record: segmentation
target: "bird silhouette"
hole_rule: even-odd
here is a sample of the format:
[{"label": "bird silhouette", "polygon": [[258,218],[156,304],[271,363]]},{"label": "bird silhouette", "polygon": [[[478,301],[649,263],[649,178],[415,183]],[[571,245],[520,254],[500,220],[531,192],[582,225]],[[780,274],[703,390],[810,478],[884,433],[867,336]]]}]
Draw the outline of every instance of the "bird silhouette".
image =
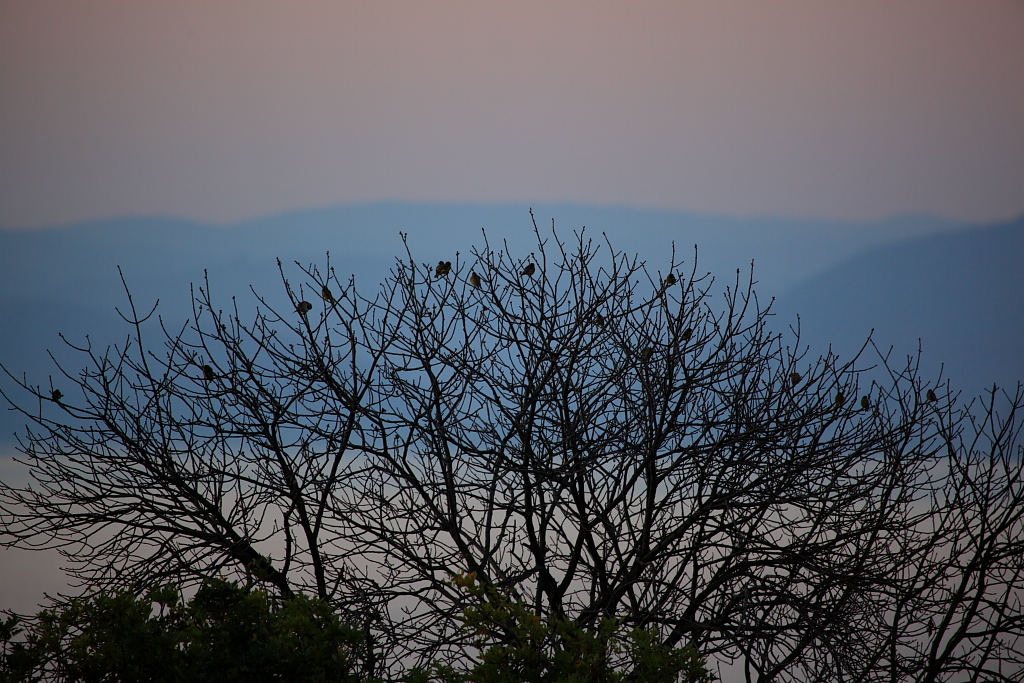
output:
[{"label": "bird silhouette", "polygon": [[439,278],[444,277],[448,275],[451,269],[451,262],[439,260],[438,264],[435,268],[435,277]]},{"label": "bird silhouette", "polygon": [[867,396],[862,396],[860,401],[860,405],[863,410],[868,410],[870,406],[870,402]]},{"label": "bird silhouette", "polygon": [[300,314],[304,315],[312,309],[312,304],[307,301],[303,300],[296,305],[296,309]]},{"label": "bird silhouette", "polygon": [[51,397],[54,402],[60,402],[63,396],[62,392],[58,389],[54,389],[51,394]]},{"label": "bird silhouette", "polygon": [[479,289],[481,285],[481,278],[475,272],[471,272],[469,280],[470,284],[475,288]]},{"label": "bird silhouette", "polygon": [[321,295],[323,299],[329,303],[334,303],[334,296],[329,288],[325,283],[321,290]]},{"label": "bird silhouette", "polygon": [[209,364],[205,364],[201,366],[203,374],[205,380],[210,381],[214,380],[216,376],[214,370]]},{"label": "bird silhouette", "polygon": [[531,277],[534,275],[536,269],[535,264],[531,262],[527,264],[523,270],[522,269],[521,275]]},{"label": "bird silhouette", "polygon": [[932,402],[938,400],[938,397],[932,389],[928,389],[926,392],[926,397],[927,401]]},{"label": "bird silhouette", "polygon": [[682,341],[686,342],[690,340],[692,336],[692,328],[686,328],[681,334]]},{"label": "bird silhouette", "polygon": [[662,285],[666,288],[676,284],[677,278],[670,272],[665,278]]},{"label": "bird silhouette", "polygon": [[840,391],[836,393],[835,401],[835,405],[837,408],[843,406],[845,402],[845,395]]},{"label": "bird silhouette", "polygon": [[789,379],[792,386],[795,386],[801,381],[802,377],[798,372],[793,372],[789,374]]}]

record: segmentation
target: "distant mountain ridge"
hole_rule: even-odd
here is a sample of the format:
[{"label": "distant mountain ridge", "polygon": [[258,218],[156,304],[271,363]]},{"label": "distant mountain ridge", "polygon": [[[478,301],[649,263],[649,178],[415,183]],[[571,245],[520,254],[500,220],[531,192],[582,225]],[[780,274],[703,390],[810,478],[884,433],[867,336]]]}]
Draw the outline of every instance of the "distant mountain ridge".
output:
[{"label": "distant mountain ridge", "polygon": [[924,237],[866,250],[789,290],[779,298],[777,308],[780,318],[791,318],[800,312],[804,339],[830,344],[846,355],[874,328],[874,340],[903,354],[915,351],[920,339],[926,368],[937,372],[940,364],[945,364],[945,376],[968,394],[976,394],[995,383],[1012,391],[1017,382],[1024,382],[1024,270],[1020,269],[1024,253],[1024,216],[1013,221]]},{"label": "distant mountain ridge", "polygon": [[[380,255],[389,260],[399,254],[399,231],[408,232],[413,243],[423,236],[430,236],[428,248],[448,251],[479,243],[484,228],[493,240],[511,236],[528,245],[531,231],[528,204],[462,205],[383,202],[294,211],[223,226],[210,226],[183,219],[160,217],[119,218],[37,229],[0,229],[0,267],[15,277],[44,261],[65,268],[86,258],[95,264],[100,280],[111,264],[133,265],[145,249],[163,250],[179,264],[199,269],[244,261],[271,264],[275,255],[285,260],[321,257],[327,249],[337,255],[353,249],[363,256]],[[771,286],[794,284],[811,264],[823,265],[868,246],[955,228],[958,224],[927,216],[906,216],[877,221],[833,221],[728,217],[669,211],[566,204],[533,206],[539,226],[546,233],[553,219],[562,238],[583,226],[595,239],[606,231],[617,248],[633,251],[652,259],[662,256],[671,241],[688,257],[695,242],[700,244],[700,262],[707,260],[713,272],[759,259],[763,276],[780,279]],[[799,245],[801,254],[792,254],[792,246]]]},{"label": "distant mountain ridge", "polygon": [[[511,247],[528,252],[533,238],[528,204],[476,205],[373,203],[291,212],[225,226],[210,226],[174,218],[126,218],[31,230],[0,229],[0,321],[0,362],[44,385],[52,369],[43,349],[59,347],[58,329],[76,341],[88,333],[100,345],[123,339],[127,331],[113,309],[126,303],[116,266],[121,266],[138,306],[145,309],[160,298],[159,312],[171,319],[182,319],[189,309],[189,283],[201,281],[206,268],[216,298],[228,304],[232,295],[250,302],[249,286],[274,297],[282,291],[274,260],[279,257],[296,280],[301,278],[291,262],[323,264],[327,250],[338,275],[354,273],[362,291],[373,291],[401,252],[400,231],[407,232],[414,256],[426,263],[481,245],[483,228],[493,244],[508,238]],[[678,212],[566,204],[533,206],[542,236],[549,236],[552,218],[560,238],[570,239],[574,230],[586,226],[586,234],[599,241],[605,232],[616,249],[638,253],[655,269],[664,267],[673,241],[678,254],[691,263],[694,243],[698,243],[698,272],[711,271],[723,286],[754,260],[758,294],[765,300],[777,296],[780,323],[800,311],[807,335],[831,339],[854,333],[861,341],[870,328],[905,336],[888,313],[899,310],[893,290],[911,292],[929,277],[918,265],[924,258],[947,269],[992,231],[991,266],[978,274],[978,286],[991,293],[1019,275],[1009,256],[1021,254],[1022,220],[992,228],[964,226],[935,218],[915,216],[860,222],[718,217]],[[1001,367],[1019,375],[1018,366],[1003,360],[1017,328],[1003,320],[985,318],[985,338],[991,340],[990,364],[970,366],[967,375]],[[22,421],[0,411],[0,443],[7,439]],[[917,307],[933,316],[967,316],[970,311],[927,305]],[[866,267],[884,269],[877,282],[860,282],[855,276]],[[962,295],[949,300],[976,310],[970,281]],[[898,269],[884,257],[891,249],[907,262]],[[947,348],[926,338],[926,349],[940,356]],[[936,319],[927,336],[950,325]],[[850,300],[852,285],[832,286],[853,281],[859,295]],[[845,316],[832,316],[837,306],[850,312]],[[945,291],[935,282],[929,292]],[[961,362],[951,357],[950,368]]]}]

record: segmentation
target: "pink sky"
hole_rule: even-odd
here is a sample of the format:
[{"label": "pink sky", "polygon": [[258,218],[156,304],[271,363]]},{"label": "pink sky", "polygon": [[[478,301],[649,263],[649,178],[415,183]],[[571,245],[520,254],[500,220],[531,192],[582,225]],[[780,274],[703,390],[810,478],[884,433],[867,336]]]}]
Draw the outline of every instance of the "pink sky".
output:
[{"label": "pink sky", "polygon": [[1017,1],[891,0],[754,2],[380,2],[179,1],[0,1],[0,225],[22,226],[134,213],[163,213],[223,222],[294,208],[376,199],[614,203],[720,213],[859,218],[913,211],[981,221],[1024,213],[1024,3]]}]

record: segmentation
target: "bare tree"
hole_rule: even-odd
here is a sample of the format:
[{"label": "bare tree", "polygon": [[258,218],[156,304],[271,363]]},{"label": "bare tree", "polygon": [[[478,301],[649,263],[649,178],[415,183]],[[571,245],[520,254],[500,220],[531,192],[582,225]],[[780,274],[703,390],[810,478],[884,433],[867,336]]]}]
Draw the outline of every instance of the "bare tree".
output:
[{"label": "bare tree", "polygon": [[568,619],[589,630],[613,617],[624,626],[656,629],[666,646],[692,644],[714,663],[732,664],[753,681],[1024,681],[1024,467],[1020,440],[1022,389],[965,404],[941,382],[925,382],[913,357],[899,363],[868,340],[853,359],[810,355],[796,328],[780,333],[754,292],[752,275],[718,291],[711,278],[672,254],[660,272],[579,232],[568,243],[535,227],[537,250],[525,256],[488,244],[434,265],[417,262],[407,248],[375,295],[364,296],[329,268],[303,267],[298,286],[281,273],[289,304],[277,307],[262,297],[248,322],[237,306],[218,308],[207,284],[196,289],[190,323],[173,329],[132,305],[125,317],[132,332],[123,345],[102,352],[85,345],[85,370],[61,369],[58,380],[43,388],[17,376],[3,395],[33,423],[19,444],[34,483],[1,491],[3,544],[61,549],[84,585],[138,590],[165,578],[194,581],[223,572],[265,584],[286,597],[304,591],[326,599],[368,627],[390,673],[429,661],[459,661],[471,643],[459,615],[475,598],[451,578],[465,573],[541,615]]}]

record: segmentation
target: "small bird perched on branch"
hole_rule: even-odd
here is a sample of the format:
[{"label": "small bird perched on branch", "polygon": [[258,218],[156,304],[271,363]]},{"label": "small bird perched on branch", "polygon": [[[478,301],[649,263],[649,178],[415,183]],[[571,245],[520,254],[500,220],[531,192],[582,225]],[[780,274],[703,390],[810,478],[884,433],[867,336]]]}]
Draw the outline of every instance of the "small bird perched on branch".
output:
[{"label": "small bird perched on branch", "polygon": [[322,298],[329,303],[334,303],[334,296],[329,288],[326,284],[322,286],[321,294]]},{"label": "small bird perched on branch", "polygon": [[531,277],[534,275],[536,269],[535,264],[531,262],[527,264],[523,270],[522,269],[521,275]]},{"label": "small bird perched on branch", "polygon": [[203,374],[204,379],[208,381],[212,381],[217,377],[212,367],[207,364],[201,366]]},{"label": "small bird perched on branch", "polygon": [[54,389],[51,394],[51,397],[54,402],[60,402],[63,396],[62,392],[58,389]]},{"label": "small bird perched on branch", "polygon": [[689,341],[692,336],[692,328],[686,328],[681,334],[681,340],[685,342]]},{"label": "small bird perched on branch", "polygon": [[798,372],[793,372],[789,374],[789,379],[792,386],[795,386],[801,381],[802,377]]},{"label": "small bird perched on branch", "polygon": [[475,288],[479,289],[481,285],[481,278],[475,272],[471,272],[469,280],[470,284]]},{"label": "small bird perched on branch", "polygon": [[837,408],[842,407],[845,403],[845,398],[844,394],[840,391],[841,392],[837,392],[835,399],[835,405]]},{"label": "small bird perched on branch", "polygon": [[435,269],[435,277],[439,278],[444,277],[448,275],[451,269],[451,261],[442,261],[440,259]]},{"label": "small bird perched on branch", "polygon": [[307,301],[303,300],[296,305],[296,309],[300,314],[304,315],[309,312],[312,308],[312,304]]},{"label": "small bird perched on branch", "polygon": [[870,401],[866,395],[861,397],[860,405],[863,410],[868,410],[870,406]]},{"label": "small bird perched on branch", "polygon": [[677,278],[670,272],[664,279],[663,284],[663,288],[667,288],[677,283]]},{"label": "small bird perched on branch", "polygon": [[926,392],[926,398],[928,402],[932,402],[938,400],[938,397],[932,389],[928,389]]}]

